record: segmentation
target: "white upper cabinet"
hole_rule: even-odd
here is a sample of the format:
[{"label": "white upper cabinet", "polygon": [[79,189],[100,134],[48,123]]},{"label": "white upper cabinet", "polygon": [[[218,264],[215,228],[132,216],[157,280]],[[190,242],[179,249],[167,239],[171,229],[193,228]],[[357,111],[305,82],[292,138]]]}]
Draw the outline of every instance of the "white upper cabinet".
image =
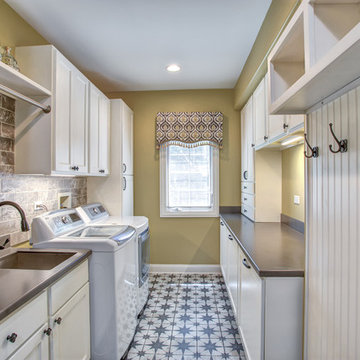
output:
[{"label": "white upper cabinet", "polygon": [[45,174],[98,175],[109,175],[109,100],[69,61],[55,48],[51,45],[16,47],[17,58],[24,74],[38,82],[40,86],[51,89],[52,97],[44,96],[36,99],[46,105],[51,105],[52,111],[46,114],[30,105],[21,102],[17,103],[16,118],[15,173]]},{"label": "white upper cabinet", "polygon": [[71,158],[71,169],[86,174],[88,171],[88,103],[89,81],[76,69],[72,71],[72,77],[70,93],[71,104],[70,111],[70,136],[71,140],[70,144],[71,152],[70,150]]},{"label": "white upper cabinet", "polygon": [[304,113],[314,105],[351,82],[360,76],[360,3],[356,0],[303,0],[275,45],[268,58],[268,68],[270,72],[270,114],[295,114]]},{"label": "white upper cabinet", "polygon": [[266,108],[266,95],[265,77],[260,83],[256,89],[253,94],[253,120],[255,123],[255,145],[257,146],[261,144],[268,139],[267,132],[266,119],[267,115]]},{"label": "white upper cabinet", "polygon": [[122,158],[123,162],[122,169],[124,175],[133,175],[133,111],[124,103],[123,109],[122,126]]},{"label": "white upper cabinet", "polygon": [[242,170],[241,177],[242,181],[254,181],[254,153],[253,148],[254,144],[253,121],[253,99],[252,96],[244,107],[241,113],[241,129],[242,137],[241,142],[242,152],[241,156],[242,162],[241,168]]},{"label": "white upper cabinet", "polygon": [[71,102],[70,93],[72,77],[72,65],[59,53],[54,56],[56,56],[55,85],[54,101],[55,107],[53,107],[54,117],[57,121],[54,122],[55,128],[55,168],[59,171],[69,171],[71,164],[71,157],[70,150],[71,140],[70,136],[71,128]]},{"label": "white upper cabinet", "polygon": [[305,115],[301,114],[287,115],[273,115],[269,114],[269,105],[268,101],[269,99],[268,95],[269,83],[269,78],[267,73],[266,76],[262,79],[252,96],[253,102],[253,121],[255,128],[255,149],[257,150],[269,145],[287,135],[304,127]]},{"label": "white upper cabinet", "polygon": [[55,162],[54,171],[65,172],[73,172],[86,174],[88,170],[88,97],[89,81],[63,56],[58,51],[54,51],[55,62],[53,71],[55,82],[53,88],[55,113],[54,114],[55,131],[54,135],[55,139]]},{"label": "white upper cabinet", "polygon": [[90,103],[89,110],[89,159],[90,169],[89,171],[91,175],[109,175],[110,139],[110,101],[105,95],[92,84],[90,84],[90,94],[89,99]]}]

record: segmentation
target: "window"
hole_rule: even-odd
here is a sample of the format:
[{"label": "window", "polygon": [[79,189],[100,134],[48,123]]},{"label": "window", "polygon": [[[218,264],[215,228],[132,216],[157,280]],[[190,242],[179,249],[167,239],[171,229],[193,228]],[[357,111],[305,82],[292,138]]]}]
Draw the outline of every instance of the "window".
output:
[{"label": "window", "polygon": [[172,145],[161,148],[160,153],[160,191],[160,217],[213,217],[218,216],[218,149],[209,145],[205,145],[192,148],[186,148],[181,146]]}]

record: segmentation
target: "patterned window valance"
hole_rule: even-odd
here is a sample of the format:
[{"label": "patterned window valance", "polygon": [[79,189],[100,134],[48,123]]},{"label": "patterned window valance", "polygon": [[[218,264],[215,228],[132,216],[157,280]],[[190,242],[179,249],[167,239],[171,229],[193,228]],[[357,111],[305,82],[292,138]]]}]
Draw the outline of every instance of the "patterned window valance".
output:
[{"label": "patterned window valance", "polygon": [[211,145],[222,149],[223,135],[223,114],[219,112],[158,112],[156,119],[156,141],[158,150],[161,146],[178,145],[186,147],[192,147],[204,145]]}]

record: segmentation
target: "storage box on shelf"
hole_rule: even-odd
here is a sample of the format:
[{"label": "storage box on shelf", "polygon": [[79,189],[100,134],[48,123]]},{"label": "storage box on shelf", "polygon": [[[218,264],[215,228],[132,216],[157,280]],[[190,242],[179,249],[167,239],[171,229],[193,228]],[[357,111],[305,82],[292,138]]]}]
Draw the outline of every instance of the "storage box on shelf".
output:
[{"label": "storage box on shelf", "polygon": [[270,71],[270,114],[303,113],[314,105],[360,76],[360,64],[358,60],[360,56],[360,3],[356,0],[304,0],[296,12],[268,57],[268,67]]},{"label": "storage box on shelf", "polygon": [[[102,136],[102,140],[95,145],[99,147],[90,153],[94,158],[89,159],[89,116],[93,127],[98,115],[102,120],[107,118],[107,107],[93,102],[89,108],[90,99],[93,94],[90,90],[91,82],[52,45],[17,47],[15,48],[18,61],[23,73],[35,80],[44,88],[51,89],[52,97],[36,96],[37,100],[52,107],[52,111],[46,115],[40,110],[34,109],[31,105],[18,101],[16,105],[16,113],[15,173],[48,174],[94,175],[94,163],[98,163],[97,157],[101,154],[103,164],[108,162],[102,158],[109,156],[108,152],[102,152],[106,147],[106,135]],[[106,169],[98,168],[105,171],[95,175],[106,175]],[[105,113],[99,115],[99,109]],[[89,170],[89,161],[93,166]],[[93,147],[94,140],[90,138]]]},{"label": "storage box on shelf", "polygon": [[222,272],[231,301],[237,324],[241,334],[247,358],[252,360],[271,359],[283,360],[294,359],[302,360],[302,329],[303,307],[302,301],[303,297],[303,277],[259,277],[251,263],[221,218],[220,223],[220,263]]}]

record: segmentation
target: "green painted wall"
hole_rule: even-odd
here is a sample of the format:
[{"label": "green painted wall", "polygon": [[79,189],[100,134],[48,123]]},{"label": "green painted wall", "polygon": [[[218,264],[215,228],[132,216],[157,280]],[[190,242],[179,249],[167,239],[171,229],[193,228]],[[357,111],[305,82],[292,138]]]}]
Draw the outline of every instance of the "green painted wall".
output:
[{"label": "green painted wall", "polygon": [[159,152],[155,148],[155,116],[158,111],[221,111],[224,115],[224,149],[220,151],[220,205],[240,206],[240,129],[239,112],[233,109],[233,90],[190,90],[188,91],[160,91],[138,92],[126,92],[107,94],[112,98],[122,98],[134,111],[134,149],[135,159],[134,164],[135,214],[147,216],[150,220],[151,236],[151,263],[161,264],[219,264],[219,218],[160,218],[159,157]]}]

